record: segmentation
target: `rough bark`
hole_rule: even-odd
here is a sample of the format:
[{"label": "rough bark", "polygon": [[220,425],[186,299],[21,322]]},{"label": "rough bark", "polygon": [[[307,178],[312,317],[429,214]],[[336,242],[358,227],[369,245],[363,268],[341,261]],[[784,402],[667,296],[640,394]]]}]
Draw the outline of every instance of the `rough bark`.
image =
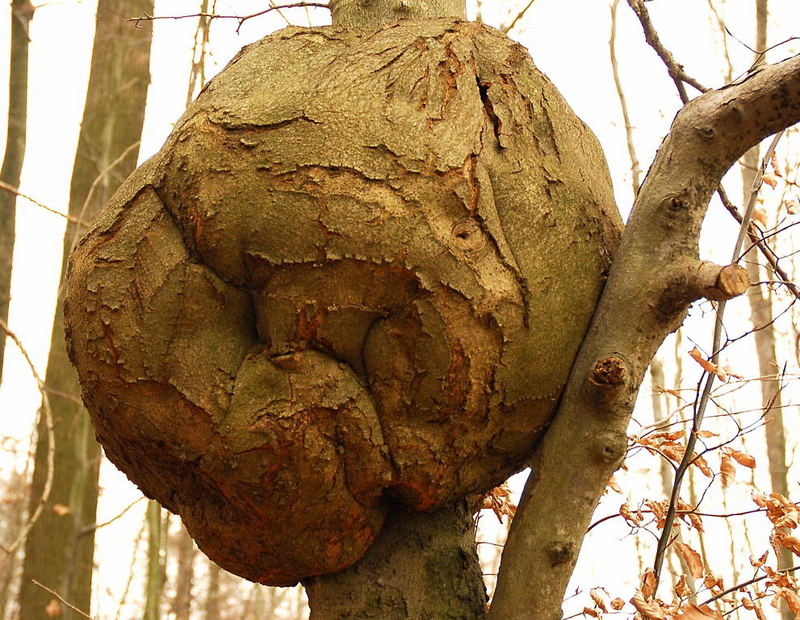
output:
[{"label": "rough bark", "polygon": [[[29,0],[12,0],[10,8],[11,14],[8,114],[5,151],[0,176],[1,181],[14,189],[19,186],[26,144],[29,26],[35,9]],[[13,255],[15,239],[15,216],[16,194],[0,189],[0,320],[7,322],[10,302],[10,291]],[[2,374],[6,337],[0,337],[0,381]]]},{"label": "rough bark", "polygon": [[286,29],[250,46],[202,91],[162,150],[126,183],[72,256],[67,311],[71,354],[81,373],[84,396],[109,457],[147,493],[181,516],[200,547],[221,566],[255,581],[280,585],[343,568],[358,560],[380,531],[389,495],[416,509],[430,510],[496,485],[523,465],[551,415],[598,296],[621,227],[600,145],[520,47],[489,27],[447,19],[408,22],[373,33],[338,28]]},{"label": "rough bark", "polygon": [[621,461],[626,445],[626,428],[643,374],[662,339],[679,325],[689,304],[702,287],[688,286],[696,270],[699,229],[709,200],[725,171],[747,150],[767,136],[800,121],[800,56],[754,72],[736,84],[702,95],[685,106],[677,116],[652,165],[635,203],[609,278],[553,422],[534,455],[532,471],[506,545],[490,617],[504,620],[533,617],[548,620],[561,618],[561,602],[591,515],[611,474]]},{"label": "rough bark", "polygon": [[[38,504],[47,475],[47,455],[49,450],[55,450],[52,491],[48,503],[26,540],[23,580],[20,597],[21,617],[33,620],[47,617],[44,609],[52,596],[33,584],[34,579],[54,590],[79,609],[88,612],[91,595],[92,562],[97,491],[97,480],[100,455],[88,417],[81,404],[76,374],[66,355],[62,320],[56,320],[53,328],[46,380],[55,427],[55,446],[49,446],[42,421],[37,442],[30,504],[32,508]],[[95,39],[89,84],[70,191],[69,214],[83,221],[91,219],[119,186],[121,180],[135,168],[138,148],[134,148],[141,134],[149,75],[150,28],[146,25],[137,29],[125,20],[130,16],[152,11],[152,0],[100,0],[97,11]],[[63,274],[69,253],[80,231],[70,222],[65,234]],[[64,298],[61,294],[56,311],[59,318]],[[74,612],[65,611],[65,618],[78,618]],[[54,511],[56,504],[64,508]]]},{"label": "rough bark", "polygon": [[357,564],[339,573],[310,579],[303,582],[308,596],[312,620],[357,619],[402,620],[409,618],[434,618],[438,620],[477,619],[485,616],[487,599],[475,545],[475,523],[465,501],[431,513],[422,513],[399,506],[390,509],[381,534],[375,543]]}]

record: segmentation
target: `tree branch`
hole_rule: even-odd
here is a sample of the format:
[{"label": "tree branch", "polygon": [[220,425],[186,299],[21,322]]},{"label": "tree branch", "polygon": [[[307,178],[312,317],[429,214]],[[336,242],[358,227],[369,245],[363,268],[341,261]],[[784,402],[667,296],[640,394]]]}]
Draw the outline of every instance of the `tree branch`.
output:
[{"label": "tree branch", "polygon": [[649,13],[642,0],[627,0],[629,5],[641,23],[646,41],[654,50],[663,61],[678,90],[681,100],[685,103],[689,100],[683,83],[689,84],[702,93],[709,90],[685,73],[683,66],[676,61],[670,51],[662,44],[655,28],[650,20]]},{"label": "tree branch", "polygon": [[146,13],[138,17],[133,17],[126,20],[134,22],[134,26],[138,28],[142,22],[168,19],[172,20],[194,18],[219,19],[238,20],[237,32],[246,21],[269,13],[275,11],[279,12],[284,9],[299,8],[322,8],[330,10],[329,4],[325,2],[295,2],[286,4],[272,4],[267,8],[257,12],[245,16],[224,14],[208,13],[201,12],[190,14],[171,16],[153,16]]},{"label": "tree branch", "polygon": [[[747,150],[766,137],[800,121],[800,56],[754,71],[738,83],[705,94],[690,102],[677,114],[637,197],[605,288],[564,393],[556,417],[532,459],[530,475],[505,550],[490,619],[536,618],[547,620],[561,618],[561,602],[591,515],[612,472],[619,466],[626,447],[626,429],[644,372],[661,341],[683,321],[692,294],[687,293],[681,303],[666,305],[660,302],[689,264],[697,264],[700,227],[710,199],[724,173]],[[598,365],[612,359],[621,380],[608,387],[591,380]]]}]

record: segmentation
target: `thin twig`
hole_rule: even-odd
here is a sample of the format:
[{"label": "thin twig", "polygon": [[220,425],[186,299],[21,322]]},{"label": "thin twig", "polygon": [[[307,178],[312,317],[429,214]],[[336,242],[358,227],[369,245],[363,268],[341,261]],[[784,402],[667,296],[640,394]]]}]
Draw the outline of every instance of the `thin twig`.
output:
[{"label": "thin twig", "polygon": [[[735,585],[715,595],[702,603],[701,605],[706,605],[731,593],[740,590],[740,589],[769,578],[770,574],[766,574]],[[790,568],[774,571],[777,573],[788,573],[800,570],[800,566],[795,566]]]},{"label": "thin twig", "polygon": [[689,99],[683,83],[688,84],[703,93],[709,90],[686,73],[682,65],[677,62],[672,54],[662,43],[650,19],[649,13],[642,0],[626,0],[640,22],[647,42],[654,50],[664,63],[670,76],[674,81],[682,102],[686,103]]},{"label": "thin twig", "polygon": [[[665,519],[665,525],[658,543],[654,564],[655,590],[657,589],[665,555],[668,546],[679,499],[681,486],[684,475],[695,459],[694,450],[714,381],[716,377],[715,373],[705,373],[705,382],[700,399],[695,401],[696,405],[693,417],[692,430],[688,438],[684,453],[676,473]],[[783,135],[783,130],[774,136],[764,156],[760,170],[760,174],[756,175],[747,204],[742,223],[732,254],[732,262],[736,261],[740,254],[759,191],[763,183],[762,177],[778,142]],[[711,364],[717,364],[723,328],[722,323],[726,302],[721,300],[718,305],[713,337]]]},{"label": "thin twig", "polygon": [[141,27],[141,22],[145,22],[168,19],[173,20],[195,18],[222,19],[230,19],[238,21],[237,32],[241,29],[242,25],[248,20],[265,15],[271,12],[294,8],[322,8],[330,10],[329,4],[320,2],[296,2],[294,3],[276,5],[272,5],[265,9],[246,16],[198,12],[197,13],[173,16],[153,16],[146,13],[138,17],[129,18],[128,21],[133,21],[136,28]]},{"label": "thin twig", "polygon": [[616,53],[617,10],[620,0],[614,0],[610,6],[611,16],[611,29],[609,41],[610,58],[612,69],[613,77],[622,112],[631,167],[633,194],[635,198],[641,184],[641,170],[634,143],[633,136],[633,128],[631,122],[626,99],[621,81]]},{"label": "thin twig", "polygon": [[81,224],[79,219],[67,214],[61,212],[48,206],[21,192],[16,188],[4,182],[0,181],[0,190],[2,190],[23,198],[33,204],[49,212],[64,218],[73,223],[77,224]]},{"label": "thin twig", "polygon": [[130,503],[121,511],[113,517],[106,521],[101,523],[97,523],[84,527],[79,534],[81,536],[93,532],[110,524],[116,521],[126,514],[131,508],[145,498],[141,496]]},{"label": "thin twig", "polygon": [[68,602],[63,597],[53,590],[42,584],[35,579],[31,579],[32,583],[37,586],[49,593],[69,608],[84,618],[86,618],[89,620],[93,620],[93,618],[80,609]]},{"label": "thin twig", "polygon": [[[786,272],[779,264],[780,259],[765,241],[764,234],[755,223],[751,221],[748,228],[748,235],[752,243],[758,248],[762,255],[769,264],[771,268],[780,281],[796,298],[800,299],[800,291]],[[717,190],[718,195],[723,205],[726,209],[740,225],[742,222],[742,215],[729,198],[724,188],[720,185]]]},{"label": "thin twig", "polygon": [[508,34],[525,15],[531,7],[536,0],[530,0],[527,4],[514,18],[508,25],[500,28],[500,29],[504,34]]},{"label": "thin twig", "polygon": [[[129,155],[134,149],[138,149],[140,143],[140,139],[125,148],[122,153],[98,173],[92,183],[88,191],[85,199],[78,214],[78,220],[83,228],[88,225],[83,219],[89,207],[90,202],[94,195],[96,189],[109,173]],[[72,249],[73,249],[80,235],[76,234],[72,241]]]},{"label": "thin twig", "polygon": [[25,348],[16,334],[10,330],[6,322],[0,318],[0,330],[12,339],[22,354],[37,383],[38,388],[42,396],[42,405],[40,414],[44,416],[48,442],[46,463],[47,467],[42,495],[33,513],[29,518],[19,535],[9,547],[3,550],[10,556],[24,540],[40,516],[46,503],[49,499],[52,489],[54,466],[55,443],[52,410],[51,410],[48,396],[44,381],[41,378]]}]

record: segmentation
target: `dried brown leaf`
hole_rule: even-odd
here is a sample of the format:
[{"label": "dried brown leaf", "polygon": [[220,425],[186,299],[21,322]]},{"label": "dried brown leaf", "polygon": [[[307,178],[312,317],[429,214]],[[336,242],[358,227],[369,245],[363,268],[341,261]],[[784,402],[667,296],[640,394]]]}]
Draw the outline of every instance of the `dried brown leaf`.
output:
[{"label": "dried brown leaf", "polygon": [[640,525],[643,519],[642,514],[638,511],[631,511],[627,501],[620,506],[619,513],[626,521],[634,525]]},{"label": "dried brown leaf", "polygon": [[777,185],[780,178],[779,176],[773,173],[764,173],[761,178],[763,182],[769,186],[774,189]]},{"label": "dried brown leaf", "polygon": [[667,618],[666,613],[662,605],[657,601],[647,601],[640,591],[638,591],[631,600],[632,605],[645,617],[648,617],[653,620],[666,620]]},{"label": "dried brown leaf", "polygon": [[53,512],[59,516],[63,516],[67,515],[71,513],[71,509],[67,506],[63,504],[57,503],[52,506]]},{"label": "dried brown leaf", "polygon": [[800,614],[800,597],[793,589],[789,588],[781,588],[778,594],[783,600],[785,600],[792,613],[796,614]]},{"label": "dried brown leaf", "polygon": [[727,381],[727,375],[715,364],[704,358],[702,354],[695,346],[689,353],[690,357],[696,361],[704,370],[710,374],[716,374],[719,379],[724,382]]},{"label": "dried brown leaf", "polygon": [[731,449],[726,451],[736,462],[742,466],[747,467],[753,469],[756,467],[756,461],[754,457],[744,452],[736,450]]},{"label": "dried brown leaf", "polygon": [[704,566],[700,554],[688,545],[677,541],[673,543],[675,550],[678,554],[685,562],[693,579],[699,579],[703,574]]},{"label": "dried brown leaf", "polygon": [[53,618],[61,616],[63,612],[62,607],[60,603],[57,599],[51,599],[44,608],[45,614],[49,617]]},{"label": "dried brown leaf", "polygon": [[723,489],[727,488],[735,479],[735,469],[733,465],[731,456],[727,454],[723,454],[720,466],[721,480]]},{"label": "dried brown leaf", "polygon": [[707,605],[700,606],[694,605],[690,605],[681,613],[674,616],[674,620],[706,620],[710,618],[717,620],[724,620],[723,616],[720,613],[713,610]]},{"label": "dried brown leaf", "polygon": [[657,584],[654,572],[652,568],[647,568],[641,578],[641,585],[637,594],[641,593],[642,597],[647,600],[651,599],[654,594],[657,587]]},{"label": "dried brown leaf", "polygon": [[692,593],[686,582],[685,575],[681,575],[679,579],[674,588],[676,595],[681,598],[686,598]]},{"label": "dried brown leaf", "polygon": [[751,565],[755,568],[759,568],[764,565],[768,557],[768,551],[764,551],[762,555],[758,558],[755,558],[752,554],[750,557],[750,561]]},{"label": "dried brown leaf", "polygon": [[608,611],[603,594],[603,591],[599,588],[592,588],[590,591],[590,595],[596,606],[603,612],[607,613]]}]

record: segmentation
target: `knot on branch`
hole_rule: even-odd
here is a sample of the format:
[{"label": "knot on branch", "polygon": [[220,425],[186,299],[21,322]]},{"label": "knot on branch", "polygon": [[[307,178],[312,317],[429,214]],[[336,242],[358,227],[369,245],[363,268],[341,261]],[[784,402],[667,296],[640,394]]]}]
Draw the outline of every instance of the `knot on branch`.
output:
[{"label": "knot on branch", "polygon": [[693,301],[703,298],[716,301],[728,300],[743,294],[750,284],[746,269],[736,264],[722,266],[706,261],[691,260],[680,263],[673,267],[673,275],[668,282],[655,308],[658,315],[664,320],[671,320],[682,315]]},{"label": "knot on branch", "polygon": [[629,374],[626,363],[620,358],[615,356],[610,356],[596,362],[589,376],[588,380],[591,385],[599,390],[604,397],[617,392],[626,384]]},{"label": "knot on branch", "polygon": [[571,563],[576,553],[576,544],[571,541],[555,541],[550,546],[547,551],[548,556],[552,567],[555,567],[566,564]]}]

